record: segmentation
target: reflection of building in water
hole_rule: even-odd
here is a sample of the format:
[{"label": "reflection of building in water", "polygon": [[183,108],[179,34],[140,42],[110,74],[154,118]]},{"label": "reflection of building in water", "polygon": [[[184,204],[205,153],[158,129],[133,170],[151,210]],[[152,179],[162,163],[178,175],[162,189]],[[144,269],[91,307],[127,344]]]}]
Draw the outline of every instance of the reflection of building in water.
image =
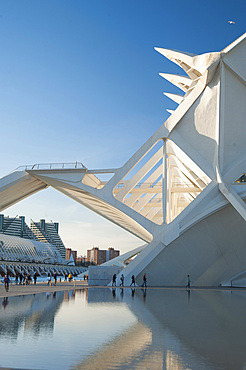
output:
[{"label": "reflection of building in water", "polygon": [[[227,369],[243,369],[246,360],[245,347],[245,338],[246,328],[245,313],[246,291],[240,291],[216,291],[192,291],[189,297],[185,290],[171,290],[147,289],[145,303],[143,303],[143,291],[137,288],[133,297],[130,289],[124,289],[124,301],[122,302],[119,289],[115,289],[115,298],[118,304],[126,304],[137,318],[138,323],[117,337],[111,338],[93,354],[75,367],[76,370],[107,369],[111,366],[117,368],[162,369],[173,370],[222,368]],[[108,295],[113,293],[110,288],[103,299],[99,295],[97,303],[105,302]],[[93,302],[96,302],[96,289],[93,295]]]},{"label": "reflection of building in water", "polygon": [[[100,300],[100,303],[106,303],[113,302],[112,293],[112,289],[107,289],[93,288],[89,288],[91,289],[87,289],[87,299],[88,303],[98,303]],[[114,288],[113,291],[114,293]]]},{"label": "reflection of building in water", "polygon": [[64,291],[64,301],[67,302],[69,301],[69,291]]},{"label": "reflection of building in water", "polygon": [[44,294],[32,295],[26,295],[18,297],[12,297],[8,298],[8,303],[6,307],[4,297],[2,301],[2,311],[0,317],[0,338],[3,336],[8,338],[17,338],[19,332],[24,326],[24,330],[31,333],[36,336],[42,331],[49,332],[53,332],[54,320],[56,313],[64,299],[64,292],[56,292],[56,296],[54,298],[52,293],[48,295]]},{"label": "reflection of building in water", "polygon": [[[131,329],[119,336],[114,338],[114,340],[110,343],[108,343],[104,346],[93,356],[91,356],[82,363],[73,369],[80,370],[93,370],[98,369],[105,370],[109,368],[109,364],[121,364],[125,368],[130,369],[134,369],[136,364],[140,365],[139,364],[140,357],[142,362],[146,366],[141,369],[154,369],[151,365],[152,360],[149,356],[148,351],[146,354],[146,348],[151,344],[152,340],[152,336],[151,331],[146,328],[141,322],[137,322],[136,324],[131,327]],[[129,336],[132,339],[129,342]],[[132,342],[135,342],[133,347]]]},{"label": "reflection of building in water", "polygon": [[75,298],[76,293],[80,293],[79,292],[84,290],[82,289],[78,289],[78,291],[77,291],[73,289],[65,291],[64,292],[64,301],[67,302],[70,300],[74,300]]}]

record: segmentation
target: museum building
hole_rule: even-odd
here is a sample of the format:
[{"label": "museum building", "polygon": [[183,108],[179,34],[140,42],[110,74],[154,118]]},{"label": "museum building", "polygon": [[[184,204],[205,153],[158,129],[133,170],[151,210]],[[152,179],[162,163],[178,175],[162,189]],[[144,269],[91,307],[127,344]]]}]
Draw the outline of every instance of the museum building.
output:
[{"label": "museum building", "polygon": [[15,275],[19,273],[25,273],[33,275],[35,272],[41,275],[52,274],[56,271],[60,275],[71,273],[76,275],[82,272],[82,267],[70,266],[64,257],[64,253],[65,247],[58,233],[58,223],[46,223],[43,219],[38,222],[31,221],[31,228],[26,224],[24,216],[12,218],[4,216],[2,213],[0,216],[0,275],[8,274]]}]

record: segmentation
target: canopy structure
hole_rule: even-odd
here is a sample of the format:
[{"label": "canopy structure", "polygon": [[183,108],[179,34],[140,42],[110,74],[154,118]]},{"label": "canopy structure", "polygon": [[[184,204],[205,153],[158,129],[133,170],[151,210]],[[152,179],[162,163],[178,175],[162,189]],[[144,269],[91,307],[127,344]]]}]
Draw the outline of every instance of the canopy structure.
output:
[{"label": "canopy structure", "polygon": [[[149,244],[124,270],[126,282],[134,274],[140,284],[142,273],[147,273],[149,285],[185,285],[186,275],[191,274],[193,285],[219,285],[245,271],[246,209],[245,203],[246,191],[245,183],[237,181],[246,173],[246,132],[245,127],[246,107],[245,103],[246,93],[246,33],[237,40],[220,52],[195,55],[159,48],[155,49],[182,68],[185,74],[176,76],[163,73],[159,74],[180,89],[179,95],[164,93],[177,103],[177,107],[166,121],[121,168],[113,169],[90,170],[76,162],[73,166],[35,165],[18,170],[0,180],[0,211],[37,191],[51,186],[137,236]],[[100,175],[105,173],[113,175],[109,181],[100,181]]]}]

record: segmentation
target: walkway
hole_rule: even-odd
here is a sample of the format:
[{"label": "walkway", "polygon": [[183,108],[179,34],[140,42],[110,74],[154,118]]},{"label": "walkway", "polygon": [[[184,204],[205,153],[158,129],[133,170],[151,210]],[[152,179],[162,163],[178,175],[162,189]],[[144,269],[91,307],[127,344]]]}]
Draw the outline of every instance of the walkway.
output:
[{"label": "walkway", "polygon": [[9,297],[23,295],[33,294],[44,293],[48,293],[58,291],[62,291],[74,289],[80,289],[84,287],[87,287],[87,281],[75,281],[69,282],[61,281],[63,282],[58,282],[56,286],[52,285],[52,286],[47,285],[47,283],[37,283],[36,285],[32,284],[25,286],[27,285],[20,285],[10,284],[8,293],[5,290],[4,285],[0,285],[0,298],[5,297]]}]

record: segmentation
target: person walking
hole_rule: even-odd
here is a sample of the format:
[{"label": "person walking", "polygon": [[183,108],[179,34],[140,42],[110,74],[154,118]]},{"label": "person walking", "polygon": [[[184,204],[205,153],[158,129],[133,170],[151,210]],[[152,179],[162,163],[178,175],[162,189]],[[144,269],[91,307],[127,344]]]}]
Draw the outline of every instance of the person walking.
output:
[{"label": "person walking", "polygon": [[121,281],[120,286],[122,286],[123,288],[124,284],[124,275],[122,274],[120,278]]},{"label": "person walking", "polygon": [[131,278],[132,281],[130,285],[130,286],[134,285],[135,288],[135,277],[133,274]]},{"label": "person walking", "polygon": [[116,286],[116,274],[114,274],[113,277],[112,282],[112,286]]},{"label": "person walking", "polygon": [[18,280],[19,276],[18,278],[18,273],[16,273],[15,280],[16,285],[18,285]]},{"label": "person walking", "polygon": [[147,287],[147,280],[146,273],[144,273],[143,278],[143,282],[142,287]]},{"label": "person walking", "polygon": [[8,275],[5,275],[4,280],[4,284],[6,292],[10,291],[9,290],[9,279]]},{"label": "person walking", "polygon": [[47,285],[52,285],[51,277],[50,273],[48,273],[47,280]]},{"label": "person walking", "polygon": [[187,282],[186,289],[190,289],[190,275],[187,275]]},{"label": "person walking", "polygon": [[26,285],[27,285],[31,284],[32,280],[31,276],[30,275],[29,273],[26,277]]},{"label": "person walking", "polygon": [[54,285],[56,285],[57,281],[57,272],[55,271],[53,278],[54,276]]},{"label": "person walking", "polygon": [[37,272],[35,272],[33,277],[34,283],[34,285],[36,285],[37,277],[38,276]]}]

